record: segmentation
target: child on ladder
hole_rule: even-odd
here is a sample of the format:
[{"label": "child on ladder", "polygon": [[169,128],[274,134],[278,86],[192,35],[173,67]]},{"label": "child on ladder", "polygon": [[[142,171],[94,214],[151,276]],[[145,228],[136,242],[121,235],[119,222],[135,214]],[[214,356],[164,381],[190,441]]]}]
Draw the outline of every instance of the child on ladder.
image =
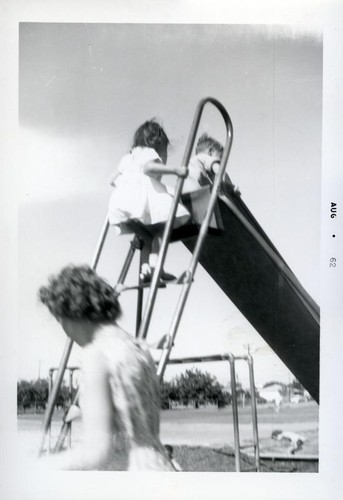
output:
[{"label": "child on ladder", "polygon": [[[190,159],[189,166],[189,176],[185,179],[182,192],[184,194],[190,193],[199,189],[202,187],[212,184],[214,176],[218,173],[224,149],[221,143],[206,133],[203,133],[199,138],[196,146],[195,155]],[[231,180],[228,174],[226,172],[223,179],[224,186],[230,191],[239,192],[238,188],[232,184]]]},{"label": "child on ladder", "polygon": [[183,185],[183,194],[191,192],[210,184],[211,174],[215,174],[217,173],[223,152],[223,146],[218,141],[204,133],[199,138],[196,146],[195,155],[190,159],[189,166],[189,174]]},{"label": "child on ladder", "polygon": [[[187,177],[187,167],[181,166],[172,167],[166,166],[168,153],[169,140],[165,132],[159,123],[155,119],[144,122],[135,132],[130,153],[125,155],[120,161],[117,173],[112,176],[111,183],[115,188],[110,200],[108,216],[110,224],[114,226],[119,234],[130,230],[130,223],[138,222],[146,226],[151,226],[167,222],[173,199],[161,181],[162,175],[167,174],[173,174],[179,177]],[[141,271],[141,280],[150,282],[157,260],[160,244],[161,229],[152,237],[152,247],[148,263],[143,264]],[[179,203],[175,217],[174,227],[179,227],[189,219],[191,214]],[[174,276],[162,271],[161,279],[165,281],[174,280]]]}]

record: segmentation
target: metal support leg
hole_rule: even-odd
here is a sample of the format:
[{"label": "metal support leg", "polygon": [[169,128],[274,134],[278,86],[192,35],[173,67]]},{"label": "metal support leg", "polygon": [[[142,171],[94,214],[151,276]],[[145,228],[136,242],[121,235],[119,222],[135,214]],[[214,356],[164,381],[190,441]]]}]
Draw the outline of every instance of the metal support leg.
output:
[{"label": "metal support leg", "polygon": [[[47,399],[50,399],[53,386],[53,374],[54,370],[50,368],[49,373],[49,383],[48,390],[49,398]],[[48,454],[50,453],[51,449],[51,420],[48,427]]]},{"label": "metal support leg", "polygon": [[[71,368],[69,368],[69,385],[70,403],[70,405],[73,399],[73,369]],[[72,442],[72,426],[69,426],[68,435],[68,447],[71,448]]]},{"label": "metal support leg", "polygon": [[233,419],[234,435],[235,457],[235,464],[236,472],[240,472],[241,470],[240,442],[239,431],[238,407],[237,400],[236,382],[235,365],[235,357],[229,353],[230,373],[231,386],[232,400],[232,407]]},{"label": "metal support leg", "polygon": [[141,247],[141,243],[139,239],[140,238],[134,237],[135,238],[131,241],[129,250],[125,260],[117,282],[117,284],[123,284],[125,280],[133,259],[134,255],[136,249],[140,249]]},{"label": "metal support leg", "polygon": [[60,364],[52,390],[51,395],[48,402],[48,406],[45,415],[43,425],[43,430],[39,452],[39,456],[43,453],[46,435],[50,425],[51,425],[51,421],[53,412],[57,398],[63,379],[65,371],[70,354],[73,342],[71,339],[68,339],[61,360]]},{"label": "metal support leg", "polygon": [[257,472],[260,472],[260,456],[259,445],[258,426],[257,413],[256,396],[254,376],[253,359],[250,353],[247,357],[247,360],[249,368],[250,389],[251,395],[251,406],[252,414],[253,432],[254,446],[255,460],[256,468]]}]

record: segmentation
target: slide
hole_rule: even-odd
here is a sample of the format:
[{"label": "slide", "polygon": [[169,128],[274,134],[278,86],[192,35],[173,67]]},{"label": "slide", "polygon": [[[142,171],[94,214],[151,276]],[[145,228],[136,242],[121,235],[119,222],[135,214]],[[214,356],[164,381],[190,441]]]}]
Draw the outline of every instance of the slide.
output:
[{"label": "slide", "polygon": [[[200,263],[289,369],[315,400],[319,403],[319,343],[320,339],[319,318],[319,309],[317,305],[304,289],[244,203],[239,194],[235,194],[230,184],[226,184],[222,189],[218,202],[224,230],[220,236],[208,236],[201,254]],[[195,245],[195,238],[182,241],[191,252]]]}]

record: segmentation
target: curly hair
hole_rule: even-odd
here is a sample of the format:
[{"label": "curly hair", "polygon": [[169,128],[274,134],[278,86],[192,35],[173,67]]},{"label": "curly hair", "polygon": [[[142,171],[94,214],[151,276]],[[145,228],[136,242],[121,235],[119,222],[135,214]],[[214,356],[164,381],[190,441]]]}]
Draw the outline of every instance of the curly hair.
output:
[{"label": "curly hair", "polygon": [[112,287],[95,273],[89,266],[76,266],[70,265],[62,269],[62,270],[57,276],[50,276],[48,285],[40,288],[38,293],[38,297],[41,302],[48,307],[49,311],[54,317],[59,318],[63,317],[74,320],[84,320],[93,322],[104,323],[113,322],[121,315],[121,310],[115,293]]}]

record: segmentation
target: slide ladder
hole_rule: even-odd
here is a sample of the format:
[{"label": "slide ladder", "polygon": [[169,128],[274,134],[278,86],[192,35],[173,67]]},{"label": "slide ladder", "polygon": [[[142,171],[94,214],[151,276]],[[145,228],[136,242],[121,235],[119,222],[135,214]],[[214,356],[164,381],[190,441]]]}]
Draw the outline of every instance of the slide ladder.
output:
[{"label": "slide ladder", "polygon": [[[163,348],[157,371],[160,381],[164,373],[185,306],[206,237],[213,223],[217,200],[233,140],[233,130],[230,117],[223,105],[214,98],[208,97],[201,100],[197,107],[191,128],[182,162],[184,166],[188,167],[204,107],[208,104],[213,105],[218,110],[224,121],[226,129],[226,141],[219,169],[215,177],[211,189],[203,188],[207,198],[207,205],[201,214],[201,222],[198,214],[194,213],[195,217],[195,223],[177,229],[173,229],[176,212],[182,193],[184,178],[178,178],[170,212],[164,227],[162,239],[156,267],[151,282],[148,286],[139,280],[139,284],[132,287],[126,287],[124,283],[135,253],[137,249],[141,251],[140,264],[146,260],[149,252],[149,245],[155,230],[137,223],[129,227],[135,235],[131,242],[129,250],[114,290],[120,292],[130,289],[137,289],[136,336],[141,339],[147,338],[157,294],[161,282],[160,280],[169,245],[173,241],[183,240],[196,235],[195,245],[189,265],[177,281],[181,288],[179,298]],[[46,437],[50,429],[53,412],[73,345],[73,341],[68,339],[65,346],[49,399],[44,419],[39,454],[44,453]],[[91,265],[92,269],[96,270],[109,229],[109,222],[106,216]],[[53,451],[57,452],[62,448],[64,440],[70,430],[70,423],[64,423]],[[148,288],[149,292],[143,314],[143,296],[144,288]],[[77,391],[72,404],[77,404],[79,396]],[[190,206],[197,196],[190,194]]]}]

